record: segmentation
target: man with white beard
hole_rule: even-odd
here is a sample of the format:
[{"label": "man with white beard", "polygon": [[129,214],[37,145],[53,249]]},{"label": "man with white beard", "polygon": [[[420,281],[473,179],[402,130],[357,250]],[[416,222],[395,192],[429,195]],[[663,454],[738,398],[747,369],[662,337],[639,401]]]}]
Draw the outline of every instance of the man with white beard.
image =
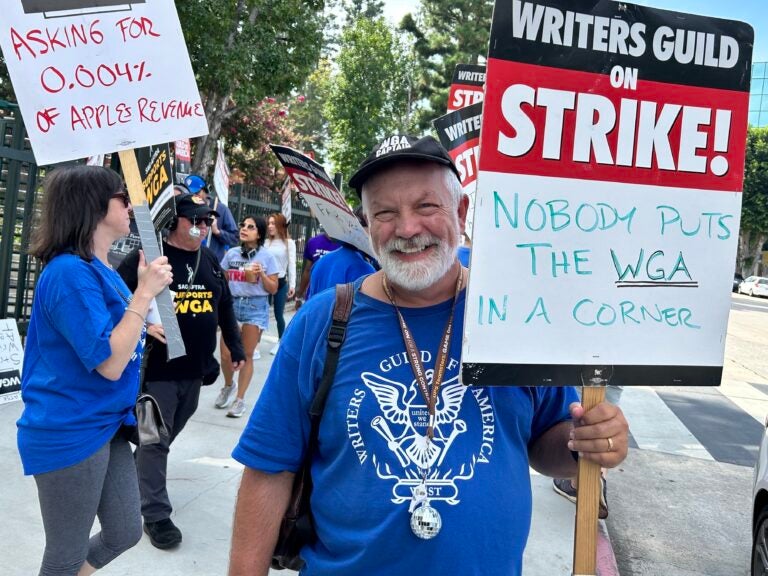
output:
[{"label": "man with white beard", "polygon": [[[549,476],[572,476],[576,470],[576,455],[612,468],[626,458],[628,426],[619,408],[603,402],[585,414],[572,388],[465,388],[458,380],[467,273],[456,258],[457,243],[464,229],[468,203],[449,155],[434,138],[392,135],[377,146],[349,181],[360,195],[381,270],[356,282],[354,303],[336,373],[322,416],[317,450],[312,455],[312,516],[317,539],[302,549],[305,575],[495,574],[520,575],[531,515],[530,466]],[[308,301],[288,328],[257,405],[232,456],[245,465],[235,513],[229,576],[266,575],[282,517],[290,498],[294,474],[304,458],[310,427],[308,411],[322,374],[334,295],[330,290]]]}]

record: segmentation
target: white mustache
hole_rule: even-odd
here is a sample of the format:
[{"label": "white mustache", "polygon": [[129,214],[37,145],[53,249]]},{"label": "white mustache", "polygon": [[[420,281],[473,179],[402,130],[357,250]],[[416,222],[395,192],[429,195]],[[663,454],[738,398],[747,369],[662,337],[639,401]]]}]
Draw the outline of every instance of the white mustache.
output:
[{"label": "white mustache", "polygon": [[391,252],[396,251],[406,253],[411,253],[420,251],[425,249],[428,247],[439,244],[440,240],[429,234],[423,234],[408,239],[402,238],[396,238],[386,243],[384,247],[383,247],[386,252]]}]

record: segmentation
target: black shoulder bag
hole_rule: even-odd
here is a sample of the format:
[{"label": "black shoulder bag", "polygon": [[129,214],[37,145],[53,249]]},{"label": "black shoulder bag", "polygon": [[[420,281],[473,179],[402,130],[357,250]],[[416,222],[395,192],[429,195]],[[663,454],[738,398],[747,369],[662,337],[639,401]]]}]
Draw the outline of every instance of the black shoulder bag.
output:
[{"label": "black shoulder bag", "polygon": [[333,311],[332,322],[327,338],[327,353],[322,377],[309,411],[311,427],[307,449],[301,466],[295,475],[290,501],[282,520],[271,564],[274,569],[289,569],[299,571],[304,565],[304,560],[300,558],[299,554],[303,546],[314,542],[316,538],[310,507],[310,498],[312,487],[310,470],[312,457],[317,445],[320,422],[329,390],[334,380],[340,351],[345,338],[347,325],[353,304],[354,288],[352,283],[336,285],[336,299]]}]

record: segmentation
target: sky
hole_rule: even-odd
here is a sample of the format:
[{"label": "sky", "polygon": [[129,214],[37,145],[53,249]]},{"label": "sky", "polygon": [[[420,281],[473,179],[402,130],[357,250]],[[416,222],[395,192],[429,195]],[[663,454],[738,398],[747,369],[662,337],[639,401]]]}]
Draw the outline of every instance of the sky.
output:
[{"label": "sky", "polygon": [[[768,2],[763,0],[634,0],[631,3],[669,10],[744,21],[753,26],[755,33],[755,42],[753,54],[753,62],[768,61]],[[404,14],[414,11],[421,4],[416,0],[385,0],[385,14],[393,23],[398,23]]]}]

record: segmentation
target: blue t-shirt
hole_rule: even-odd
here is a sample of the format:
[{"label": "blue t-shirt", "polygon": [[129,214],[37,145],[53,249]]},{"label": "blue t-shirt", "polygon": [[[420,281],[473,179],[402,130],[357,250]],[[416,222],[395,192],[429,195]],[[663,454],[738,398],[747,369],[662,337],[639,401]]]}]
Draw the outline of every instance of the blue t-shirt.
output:
[{"label": "blue t-shirt", "polygon": [[343,244],[340,248],[327,254],[318,260],[313,266],[310,273],[310,285],[308,295],[317,294],[328,288],[333,287],[337,284],[347,283],[374,272],[374,268],[359,251]]},{"label": "blue t-shirt", "polygon": [[95,258],[90,264],[72,253],[55,257],[44,269],[36,286],[24,355],[21,390],[25,409],[18,421],[18,446],[25,474],[39,474],[71,466],[89,457],[111,439],[122,424],[135,425],[133,410],[139,389],[139,372],[145,334],[141,337],[136,350],[120,378],[113,382],[94,370],[111,355],[110,334],[125,312],[125,300],[131,293],[119,275]]},{"label": "blue t-shirt", "polygon": [[221,261],[221,266],[227,274],[230,291],[234,297],[268,296],[269,292],[264,289],[262,282],[246,282],[244,267],[259,262],[267,275],[279,274],[280,269],[274,256],[263,246],[256,250],[250,251],[247,256],[243,256],[241,247],[232,248],[227,251]]},{"label": "blue t-shirt", "polygon": [[[318,452],[314,455],[312,507],[319,540],[301,553],[307,564],[302,574],[367,575],[404,574],[519,575],[530,525],[531,495],[527,448],[531,442],[556,423],[569,419],[568,405],[577,398],[573,388],[464,387],[458,380],[465,299],[462,291],[456,309],[454,330],[445,378],[438,397],[435,436],[430,446],[423,441],[428,420],[426,405],[413,376],[393,306],[357,292],[334,383],[328,397],[320,427]],[[304,305],[287,329],[260,398],[232,456],[248,467],[271,473],[299,469],[310,430],[308,410],[323,369],[334,291],[325,291]],[[420,350],[429,382],[432,377],[436,352],[451,306],[450,301],[429,307],[401,310]],[[429,466],[427,483],[432,505],[442,516],[442,531],[432,540],[421,540],[411,532],[408,508],[424,467]]]},{"label": "blue t-shirt", "polygon": [[471,250],[469,247],[461,245],[457,249],[457,257],[460,261],[461,265],[468,268],[469,266],[470,256]]}]

